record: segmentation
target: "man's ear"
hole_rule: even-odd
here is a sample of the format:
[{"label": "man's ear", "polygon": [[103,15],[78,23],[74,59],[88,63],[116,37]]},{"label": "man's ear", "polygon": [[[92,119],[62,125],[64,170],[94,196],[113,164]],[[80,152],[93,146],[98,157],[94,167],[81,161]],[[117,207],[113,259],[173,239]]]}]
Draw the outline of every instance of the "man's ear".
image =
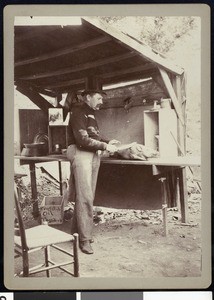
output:
[{"label": "man's ear", "polygon": [[88,95],[86,95],[86,98],[87,102],[90,102],[91,97],[88,93]]}]

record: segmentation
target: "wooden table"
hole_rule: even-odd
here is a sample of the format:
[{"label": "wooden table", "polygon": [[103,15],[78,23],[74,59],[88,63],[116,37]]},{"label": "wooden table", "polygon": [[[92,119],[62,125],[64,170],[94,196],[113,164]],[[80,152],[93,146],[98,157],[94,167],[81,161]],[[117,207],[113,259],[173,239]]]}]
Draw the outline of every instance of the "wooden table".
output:
[{"label": "wooden table", "polygon": [[[161,174],[160,175],[161,176],[162,171],[167,172],[167,170],[172,168],[176,168],[178,173],[179,179],[179,189],[181,210],[182,222],[188,222],[188,211],[187,196],[186,173],[186,167],[195,166],[200,166],[201,162],[199,157],[190,157],[186,156],[184,157],[177,157],[169,158],[171,157],[163,158],[153,158],[146,161],[133,160],[129,160],[109,158],[101,158],[101,164],[124,165],[151,166],[153,171],[153,175]],[[35,164],[37,163],[57,161],[59,168],[60,194],[62,195],[62,183],[61,166],[61,162],[68,161],[65,155],[49,155],[47,156],[33,157],[15,156],[15,159],[19,159],[22,164],[28,164],[30,169],[31,187],[33,206],[33,214],[35,217],[39,215],[39,211],[37,197],[37,188],[36,179]],[[162,195],[163,200],[166,195]]]}]

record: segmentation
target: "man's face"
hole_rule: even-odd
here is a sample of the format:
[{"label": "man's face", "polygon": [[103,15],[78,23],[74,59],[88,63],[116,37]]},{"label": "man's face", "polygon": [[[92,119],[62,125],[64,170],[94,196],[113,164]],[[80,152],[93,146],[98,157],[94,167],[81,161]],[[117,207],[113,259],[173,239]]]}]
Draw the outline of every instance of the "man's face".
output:
[{"label": "man's face", "polygon": [[99,110],[101,105],[103,104],[103,96],[101,94],[97,93],[91,95],[87,95],[87,102],[90,107],[95,110]]}]

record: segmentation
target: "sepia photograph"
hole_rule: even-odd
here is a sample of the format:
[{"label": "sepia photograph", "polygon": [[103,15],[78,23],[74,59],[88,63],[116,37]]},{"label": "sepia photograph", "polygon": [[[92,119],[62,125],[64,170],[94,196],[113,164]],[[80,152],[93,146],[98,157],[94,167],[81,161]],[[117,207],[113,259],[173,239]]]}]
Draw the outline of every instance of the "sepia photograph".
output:
[{"label": "sepia photograph", "polygon": [[14,195],[13,232],[14,248],[13,275],[23,289],[21,278],[45,278],[46,286],[54,277],[57,281],[56,288],[61,288],[60,282],[69,277],[96,279],[138,279],[142,281],[157,278],[164,279],[200,279],[203,274],[203,238],[202,234],[203,190],[201,171],[202,151],[202,86],[201,82],[202,26],[200,14],[175,14],[132,15],[122,16],[118,13],[114,15],[77,15],[73,16],[37,15],[15,15],[13,24],[14,54],[14,120],[13,150],[14,154],[13,175]]}]

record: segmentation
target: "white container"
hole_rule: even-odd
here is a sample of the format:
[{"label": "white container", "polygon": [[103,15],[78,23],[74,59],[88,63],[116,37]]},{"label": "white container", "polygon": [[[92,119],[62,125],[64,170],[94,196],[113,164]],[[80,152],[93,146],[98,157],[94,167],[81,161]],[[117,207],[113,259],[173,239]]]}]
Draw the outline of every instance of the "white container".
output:
[{"label": "white container", "polygon": [[169,98],[165,99],[161,99],[161,108],[164,109],[171,109],[171,99]]}]

